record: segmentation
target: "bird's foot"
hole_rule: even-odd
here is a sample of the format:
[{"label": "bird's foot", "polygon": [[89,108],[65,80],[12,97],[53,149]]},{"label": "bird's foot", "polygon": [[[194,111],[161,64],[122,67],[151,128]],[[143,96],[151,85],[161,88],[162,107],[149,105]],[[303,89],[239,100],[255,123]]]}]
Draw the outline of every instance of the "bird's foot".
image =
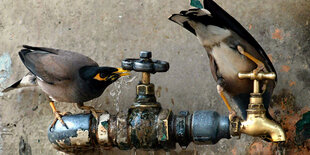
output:
[{"label": "bird's foot", "polygon": [[68,129],[69,129],[65,122],[63,121],[62,116],[64,116],[72,113],[68,112],[64,112],[60,113],[59,111],[56,111],[54,112],[55,118],[51,125],[51,128],[53,128],[57,121],[58,119],[60,121],[62,125]]},{"label": "bird's foot", "polygon": [[231,121],[235,120],[236,117],[239,117],[236,112],[235,110],[230,110],[229,113],[229,120]]},{"label": "bird's foot", "polygon": [[78,108],[81,108],[79,109],[90,111],[97,121],[98,119],[99,118],[97,113],[103,113],[107,111],[96,110],[94,107],[90,106],[82,106]]},{"label": "bird's foot", "polygon": [[268,80],[265,80],[263,83],[261,90],[262,88],[262,94],[264,94],[267,88]]},{"label": "bird's foot", "polygon": [[256,75],[265,68],[265,67],[263,63],[257,63],[257,68],[253,70],[254,75]]},{"label": "bird's foot", "polygon": [[240,53],[252,61],[257,65],[257,68],[253,70],[253,73],[256,75],[265,68],[264,63],[263,63],[259,60],[255,58],[255,57],[248,53],[249,52],[244,51],[243,46],[242,48],[239,44],[237,47],[237,48]]}]

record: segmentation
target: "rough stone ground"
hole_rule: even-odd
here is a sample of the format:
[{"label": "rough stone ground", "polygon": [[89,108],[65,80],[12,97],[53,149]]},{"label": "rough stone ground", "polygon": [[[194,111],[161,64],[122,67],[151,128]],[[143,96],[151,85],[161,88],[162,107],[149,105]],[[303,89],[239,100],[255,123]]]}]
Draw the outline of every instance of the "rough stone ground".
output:
[{"label": "rough stone ground", "polygon": [[[166,73],[159,73],[151,77],[152,81],[156,86],[158,100],[164,108],[172,109],[174,113],[184,110],[194,111],[204,109],[215,110],[222,114],[229,114],[216,91],[216,84],[212,78],[206,53],[194,36],[179,26],[166,19],[172,14],[189,8],[188,0],[147,0],[88,0],[82,1],[64,0],[16,0],[12,1],[0,0],[0,91],[22,77],[27,71],[19,59],[17,53],[22,44],[51,47],[76,51],[84,54],[95,60],[101,65],[119,66],[122,59],[129,57],[137,57],[140,50],[152,50],[154,58],[170,62],[170,70]],[[301,154],[309,151],[309,143],[297,147],[292,140],[294,136],[294,124],[300,117],[302,113],[309,110],[310,74],[310,0],[255,0],[251,1],[243,0],[230,1],[226,0],[216,0],[220,5],[239,21],[259,42],[271,58],[278,73],[278,83],[274,93],[275,97],[272,109],[277,117],[288,133],[289,141],[284,145],[286,153],[297,153]],[[47,128],[53,119],[53,115],[45,96],[40,90],[31,88],[29,89],[18,90],[5,94],[0,94],[0,154],[63,154],[53,149],[47,139]],[[180,152],[180,148],[170,154],[192,154],[250,154],[275,153],[279,151],[279,147],[248,136],[242,136],[241,139],[233,138],[229,140],[224,139],[215,145],[204,146],[191,144],[186,151]],[[110,86],[102,96],[87,103],[100,109],[105,109],[114,114],[119,111],[125,111],[133,101],[135,94],[135,86],[141,75],[134,73],[130,77],[122,79],[117,83]],[[62,111],[81,112],[71,104],[56,103],[57,108]],[[134,154],[135,150],[127,151],[116,150],[91,152],[97,154]],[[151,152],[148,154],[163,154],[163,152]],[[146,154],[146,152],[137,151],[137,154]]]}]

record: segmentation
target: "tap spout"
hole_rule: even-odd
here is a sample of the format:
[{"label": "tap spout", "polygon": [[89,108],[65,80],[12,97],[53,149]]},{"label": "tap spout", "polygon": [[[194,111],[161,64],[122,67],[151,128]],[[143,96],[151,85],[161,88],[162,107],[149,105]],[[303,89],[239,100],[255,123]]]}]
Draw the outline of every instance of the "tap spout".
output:
[{"label": "tap spout", "polygon": [[274,142],[278,142],[285,141],[285,135],[283,130],[280,125],[279,125],[273,121],[267,118],[266,118],[265,114],[252,114],[248,114],[248,115],[246,120],[241,120],[240,125],[240,133],[243,133],[252,136],[264,136],[268,135],[271,137],[271,141]]}]

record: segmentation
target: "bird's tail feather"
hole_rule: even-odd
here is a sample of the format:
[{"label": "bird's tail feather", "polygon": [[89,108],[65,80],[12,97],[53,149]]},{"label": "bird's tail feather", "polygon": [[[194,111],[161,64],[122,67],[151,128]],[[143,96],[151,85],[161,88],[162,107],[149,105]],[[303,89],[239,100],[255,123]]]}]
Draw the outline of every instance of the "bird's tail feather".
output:
[{"label": "bird's tail feather", "polygon": [[2,92],[6,92],[10,91],[19,87],[20,83],[22,80],[23,79],[20,80],[16,82],[12,85],[11,86],[6,88],[3,90],[2,91]]},{"label": "bird's tail feather", "polygon": [[195,35],[196,35],[196,33],[193,27],[191,26],[190,26],[189,22],[191,19],[184,15],[182,15],[182,11],[180,14],[173,14],[170,18],[169,16],[169,20],[170,20],[178,24],[186,29]]},{"label": "bird's tail feather", "polygon": [[12,90],[15,89],[23,87],[35,86],[37,85],[36,80],[36,76],[30,73],[27,74],[21,79],[16,82],[10,86],[6,88],[3,90],[1,91],[3,92],[7,92]]},{"label": "bird's tail feather", "polygon": [[205,9],[193,8],[191,9],[182,11],[178,14],[174,14],[168,19],[180,25],[195,35],[196,35],[196,31],[192,24],[195,23],[201,23],[205,25],[211,25],[209,24],[218,25],[220,24],[216,22],[210,14],[211,13],[207,10]]}]

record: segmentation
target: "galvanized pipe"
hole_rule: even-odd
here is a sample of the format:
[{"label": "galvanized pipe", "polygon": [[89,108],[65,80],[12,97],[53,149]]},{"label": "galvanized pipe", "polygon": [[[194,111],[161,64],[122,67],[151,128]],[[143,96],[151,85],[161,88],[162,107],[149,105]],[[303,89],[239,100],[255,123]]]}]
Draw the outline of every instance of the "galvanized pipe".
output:
[{"label": "galvanized pipe", "polygon": [[[49,141],[59,150],[66,152],[73,152],[79,150],[84,150],[96,148],[109,149],[113,147],[117,147],[122,150],[127,150],[132,148],[148,150],[152,150],[163,149],[167,150],[175,148],[175,144],[178,143],[181,147],[186,148],[190,142],[194,142],[196,144],[215,144],[222,138],[230,139],[229,120],[227,116],[220,116],[216,111],[197,111],[192,114],[183,111],[178,114],[180,115],[175,115],[169,110],[164,109],[156,110],[151,114],[147,109],[139,109],[138,113],[133,110],[129,110],[129,114],[124,114],[111,115],[107,113],[101,114],[98,121],[93,118],[91,114],[80,114],[63,116],[63,119],[70,129],[66,129],[58,120],[53,128],[49,129],[48,134]],[[136,117],[130,116],[134,114]]]}]

